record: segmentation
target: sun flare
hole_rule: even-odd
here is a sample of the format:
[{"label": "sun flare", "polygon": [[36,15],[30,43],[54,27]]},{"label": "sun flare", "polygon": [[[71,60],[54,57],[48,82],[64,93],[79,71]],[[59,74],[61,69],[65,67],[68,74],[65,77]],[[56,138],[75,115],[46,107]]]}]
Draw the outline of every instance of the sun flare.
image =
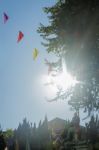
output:
[{"label": "sun flare", "polygon": [[46,76],[45,80],[46,84],[50,86],[52,89],[52,87],[57,90],[57,89],[61,89],[65,91],[72,87],[74,87],[78,82],[75,77],[73,77],[67,72],[68,73],[63,73],[63,72],[59,74],[58,75],[53,77],[54,76],[50,75]]},{"label": "sun flare", "polygon": [[63,89],[61,90],[65,91],[73,87],[78,83],[79,83],[76,79],[76,77],[74,77],[70,74],[68,73],[65,62],[63,60],[62,63],[62,71],[57,73],[58,72],[54,72],[54,75],[53,72],[51,74],[47,75],[44,77],[45,85],[48,85],[51,90],[53,89],[54,93],[56,91],[57,93],[58,89]]},{"label": "sun flare", "polygon": [[74,78],[68,73],[62,73],[64,72],[60,73],[57,77],[53,77],[55,78],[53,79],[55,84],[56,84],[58,88],[63,88],[61,89],[66,90],[70,88],[75,86],[77,82],[75,78]]}]

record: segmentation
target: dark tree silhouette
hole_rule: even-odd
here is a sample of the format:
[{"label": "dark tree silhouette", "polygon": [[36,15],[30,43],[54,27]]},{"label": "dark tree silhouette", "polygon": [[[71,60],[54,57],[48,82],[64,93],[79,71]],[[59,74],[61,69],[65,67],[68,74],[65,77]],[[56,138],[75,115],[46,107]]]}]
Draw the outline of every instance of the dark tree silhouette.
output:
[{"label": "dark tree silhouette", "polygon": [[2,132],[1,134],[0,132],[0,150],[4,150],[6,147],[6,143],[5,139]]},{"label": "dark tree silhouette", "polygon": [[[59,58],[59,61],[63,57],[66,62],[67,68],[70,73],[75,76],[76,76],[77,80],[79,80],[81,84],[76,84],[78,85],[74,88],[64,92],[63,94],[62,89],[57,93],[56,97],[51,101],[61,99],[67,99],[68,96],[70,100],[69,103],[72,107],[78,111],[80,107],[85,109],[83,110],[88,113],[89,116],[92,111],[96,111],[95,112],[99,110],[99,56],[99,1],[97,0],[59,0],[56,4],[51,7],[46,7],[44,8],[44,12],[48,15],[49,25],[45,26],[41,23],[38,31],[45,41],[41,42],[46,48],[48,52],[52,52],[56,54]],[[58,66],[59,66],[59,62],[58,60],[57,65]]]}]

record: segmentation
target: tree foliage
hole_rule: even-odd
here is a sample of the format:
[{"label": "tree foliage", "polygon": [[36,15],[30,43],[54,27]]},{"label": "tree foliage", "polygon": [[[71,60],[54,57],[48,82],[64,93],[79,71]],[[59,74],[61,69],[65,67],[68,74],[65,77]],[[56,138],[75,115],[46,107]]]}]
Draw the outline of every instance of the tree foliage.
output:
[{"label": "tree foliage", "polygon": [[48,15],[49,25],[45,26],[47,25],[40,24],[38,31],[45,41],[42,43],[46,48],[48,52],[52,52],[56,54],[59,58],[63,58],[65,59],[68,70],[72,75],[76,76],[77,80],[81,81],[82,84],[77,85],[73,90],[67,91],[63,93],[59,90],[55,99],[53,100],[60,99],[65,99],[69,96],[70,100],[69,103],[72,107],[76,109],[83,108],[85,112],[88,112],[89,116],[92,111],[98,111],[99,109],[99,1],[97,0],[59,0],[56,4],[50,7],[46,7],[42,10]]},{"label": "tree foliage", "polygon": [[48,128],[48,124],[47,117],[45,117],[45,119],[41,124],[41,120],[38,127],[36,127],[36,123],[34,123],[33,127],[31,123],[31,126],[30,124],[27,120],[26,117],[23,121],[23,123],[20,123],[18,127],[15,131],[14,133],[15,135],[15,141],[16,139],[19,145],[19,149],[22,150],[27,148],[25,147],[30,147],[31,150],[37,149],[38,150],[42,149],[45,150],[49,149],[50,145],[50,133]]}]

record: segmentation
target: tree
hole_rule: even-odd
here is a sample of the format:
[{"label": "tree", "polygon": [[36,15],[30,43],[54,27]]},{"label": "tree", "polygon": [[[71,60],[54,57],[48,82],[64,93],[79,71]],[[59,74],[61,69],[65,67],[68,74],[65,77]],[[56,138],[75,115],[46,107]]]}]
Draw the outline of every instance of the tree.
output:
[{"label": "tree", "polygon": [[4,134],[0,134],[0,149],[3,150],[6,148],[6,144],[5,139],[3,135]]},{"label": "tree", "polygon": [[[50,141],[50,133],[48,127],[48,120],[46,115],[45,118],[45,119],[42,124],[42,135],[43,141],[47,142],[46,143]],[[45,144],[44,142],[43,144]]]},{"label": "tree", "polygon": [[36,123],[34,123],[34,125],[32,129],[31,143],[31,149],[39,149],[39,141],[38,130],[36,126]]},{"label": "tree", "polygon": [[7,138],[15,136],[14,135],[14,131],[11,129],[7,129],[5,133],[5,137]]},{"label": "tree", "polygon": [[15,137],[17,141],[19,144],[19,148],[21,149],[25,149],[26,148],[27,138],[28,140],[28,145],[30,141],[31,129],[30,123],[28,122],[26,118],[24,118],[22,124],[20,122],[18,127],[16,131],[15,129]]},{"label": "tree", "polygon": [[[48,52],[52,52],[56,54],[59,58],[59,61],[63,57],[66,62],[67,67],[68,71],[69,72],[77,78],[82,84],[77,84],[74,88],[64,92],[63,93],[61,88],[58,92],[55,99],[53,100],[62,99],[66,99],[68,96],[70,100],[69,103],[74,109],[79,110],[79,108],[84,108],[84,111],[89,113],[88,114],[89,116],[92,111],[98,111],[99,109],[99,78],[98,80],[99,72],[99,1],[97,0],[59,0],[56,4],[51,7],[46,7],[45,6],[44,11],[48,16],[49,21],[49,25],[47,26],[42,25],[44,24],[40,24],[38,31],[43,38],[46,42],[41,43],[46,47],[46,48]],[[56,64],[59,65],[59,63]]]},{"label": "tree", "polygon": [[48,150],[51,149],[51,145],[52,147],[50,137],[50,132],[48,128],[48,123],[47,116],[45,116],[45,118],[43,122],[42,121],[42,125],[40,120],[39,124],[38,131],[39,140],[40,148],[44,150]]}]

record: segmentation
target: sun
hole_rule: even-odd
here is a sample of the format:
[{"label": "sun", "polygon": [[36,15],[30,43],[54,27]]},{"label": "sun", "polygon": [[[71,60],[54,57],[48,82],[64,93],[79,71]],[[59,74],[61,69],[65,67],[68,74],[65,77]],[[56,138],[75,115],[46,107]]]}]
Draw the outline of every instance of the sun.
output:
[{"label": "sun", "polygon": [[70,74],[68,72],[66,68],[66,66],[64,62],[62,62],[62,71],[58,73],[55,73],[55,71],[53,76],[53,73],[49,75],[46,75],[44,79],[45,79],[45,84],[49,86],[51,89],[52,90],[53,88],[55,92],[56,89],[56,93],[58,89],[63,89],[61,90],[65,91],[73,87],[78,83],[79,83],[76,79],[76,77],[74,77]]},{"label": "sun", "polygon": [[70,89],[70,88],[75,86],[77,83],[77,81],[75,77],[73,77],[67,72],[63,73],[65,72],[60,73],[58,76],[57,76],[53,78],[53,82],[55,83],[57,87],[65,91],[66,90]]},{"label": "sun", "polygon": [[63,89],[61,90],[65,91],[75,86],[78,82],[75,77],[74,77],[67,72],[63,73],[65,72],[62,72],[57,75],[53,77],[54,76],[50,75],[46,76],[46,82],[48,86],[49,84],[52,89],[52,86],[55,90],[55,87],[57,92],[57,89]]},{"label": "sun", "polygon": [[71,88],[75,88],[76,84],[80,83],[80,82],[76,80],[76,77],[71,75],[68,71],[64,60],[62,62],[62,70],[60,71],[53,71],[49,74],[47,75],[43,75],[43,78],[42,79],[45,86],[46,84],[46,87],[44,91],[46,92],[44,93],[50,96],[48,97],[55,97],[55,96],[59,91],[60,90],[63,92],[68,92],[66,91],[73,89]]}]

